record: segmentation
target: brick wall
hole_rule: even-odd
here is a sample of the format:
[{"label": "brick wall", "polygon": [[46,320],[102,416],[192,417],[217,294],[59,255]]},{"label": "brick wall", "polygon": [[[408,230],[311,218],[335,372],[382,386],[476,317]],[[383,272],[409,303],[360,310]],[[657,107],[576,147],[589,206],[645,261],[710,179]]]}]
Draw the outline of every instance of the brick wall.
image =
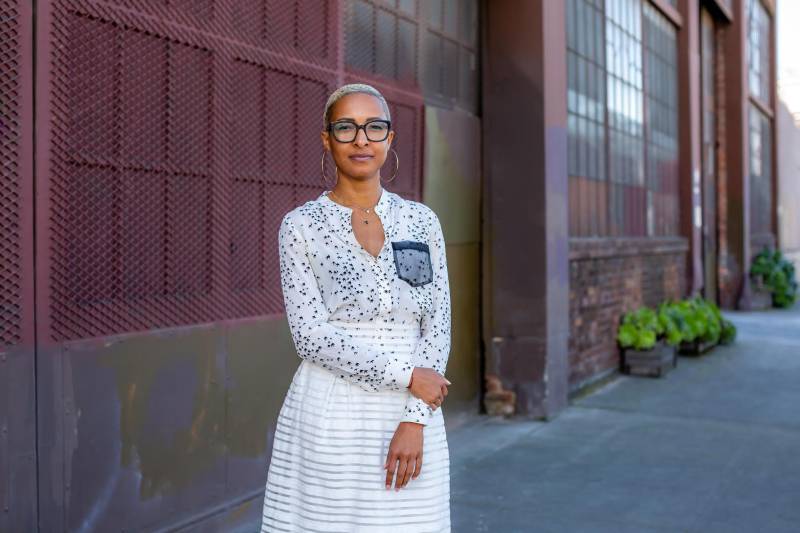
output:
[{"label": "brick wall", "polygon": [[619,367],[619,354],[615,338],[620,315],[643,305],[655,306],[666,298],[679,298],[685,295],[688,242],[682,238],[659,239],[570,239],[570,310],[571,332],[569,343],[569,392],[574,392],[589,384],[598,377]]}]

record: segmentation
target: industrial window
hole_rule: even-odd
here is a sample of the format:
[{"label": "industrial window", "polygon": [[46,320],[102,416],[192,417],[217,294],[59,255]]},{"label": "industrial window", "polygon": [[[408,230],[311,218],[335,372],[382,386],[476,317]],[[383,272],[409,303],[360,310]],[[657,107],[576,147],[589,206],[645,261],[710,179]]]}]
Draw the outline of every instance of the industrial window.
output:
[{"label": "industrial window", "polygon": [[766,105],[770,105],[770,79],[771,75],[770,62],[770,45],[771,39],[770,32],[770,18],[761,0],[747,0],[746,10],[748,27],[748,53],[747,51],[750,94]]},{"label": "industrial window", "polygon": [[772,183],[772,126],[772,119],[763,110],[771,110],[770,86],[771,72],[771,21],[770,16],[760,0],[748,0],[746,6],[748,28],[747,49],[750,97],[752,101],[749,114],[749,167],[750,223],[751,235],[756,246],[771,241],[772,226],[771,221],[773,184]]},{"label": "industrial window", "polygon": [[678,131],[677,58],[676,29],[662,13],[647,3],[644,10],[645,32],[646,37],[645,50],[646,79],[645,83],[646,109],[647,212],[647,235],[674,235],[679,233],[678,186]]},{"label": "industrial window", "polygon": [[569,0],[567,21],[570,26],[567,32],[568,94],[569,165],[570,189],[577,199],[577,208],[575,212],[573,233],[594,234],[606,232],[606,145],[605,122],[606,111],[605,62],[605,49],[603,45],[603,23],[602,0]]},{"label": "industrial window", "polygon": [[570,229],[571,236],[651,236],[674,235],[678,233],[678,218],[676,30],[660,12],[641,0],[567,0],[568,109]]},{"label": "industrial window", "polygon": [[770,119],[751,103],[749,120],[750,124],[750,169],[750,204],[751,234],[756,242],[760,242],[771,234],[771,223],[770,219],[772,202],[772,128]]},{"label": "industrial window", "polygon": [[610,194],[609,213],[611,235],[645,235],[645,187],[643,138],[644,134],[642,25],[641,0],[606,0],[606,47],[608,59],[607,78],[608,93],[609,169]]}]

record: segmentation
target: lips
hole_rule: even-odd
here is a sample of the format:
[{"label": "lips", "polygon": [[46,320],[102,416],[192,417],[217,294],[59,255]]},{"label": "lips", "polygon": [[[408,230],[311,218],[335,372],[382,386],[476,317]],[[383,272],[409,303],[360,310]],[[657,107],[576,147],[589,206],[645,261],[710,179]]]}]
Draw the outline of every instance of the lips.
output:
[{"label": "lips", "polygon": [[373,159],[373,156],[365,155],[352,155],[348,157],[353,161],[358,162],[370,161],[369,160]]}]

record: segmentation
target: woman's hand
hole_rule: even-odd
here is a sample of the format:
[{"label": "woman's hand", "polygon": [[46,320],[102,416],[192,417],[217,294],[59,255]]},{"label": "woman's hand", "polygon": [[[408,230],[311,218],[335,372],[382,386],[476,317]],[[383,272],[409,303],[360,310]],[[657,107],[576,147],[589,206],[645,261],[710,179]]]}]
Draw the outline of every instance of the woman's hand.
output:
[{"label": "woman's hand", "polygon": [[400,422],[390,443],[386,462],[383,468],[387,470],[386,477],[386,490],[391,487],[392,480],[396,472],[395,490],[405,487],[410,480],[418,477],[421,471],[422,463],[423,439],[423,425],[413,422]]},{"label": "woman's hand", "polygon": [[452,383],[432,368],[419,367],[415,367],[412,373],[411,384],[408,388],[411,393],[425,402],[434,410],[439,407],[448,393],[447,385]]}]

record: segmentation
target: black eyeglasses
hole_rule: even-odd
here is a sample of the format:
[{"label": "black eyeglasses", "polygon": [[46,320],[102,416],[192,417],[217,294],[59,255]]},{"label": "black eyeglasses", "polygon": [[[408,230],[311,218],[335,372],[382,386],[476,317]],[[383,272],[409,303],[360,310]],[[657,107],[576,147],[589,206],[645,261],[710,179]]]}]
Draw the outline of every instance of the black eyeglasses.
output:
[{"label": "black eyeglasses", "polygon": [[385,140],[388,136],[391,126],[391,122],[387,120],[379,119],[367,121],[361,126],[352,121],[347,120],[334,122],[329,124],[328,130],[338,142],[344,143],[348,143],[352,142],[356,139],[359,129],[363,129],[368,140],[374,142],[380,142]]}]

